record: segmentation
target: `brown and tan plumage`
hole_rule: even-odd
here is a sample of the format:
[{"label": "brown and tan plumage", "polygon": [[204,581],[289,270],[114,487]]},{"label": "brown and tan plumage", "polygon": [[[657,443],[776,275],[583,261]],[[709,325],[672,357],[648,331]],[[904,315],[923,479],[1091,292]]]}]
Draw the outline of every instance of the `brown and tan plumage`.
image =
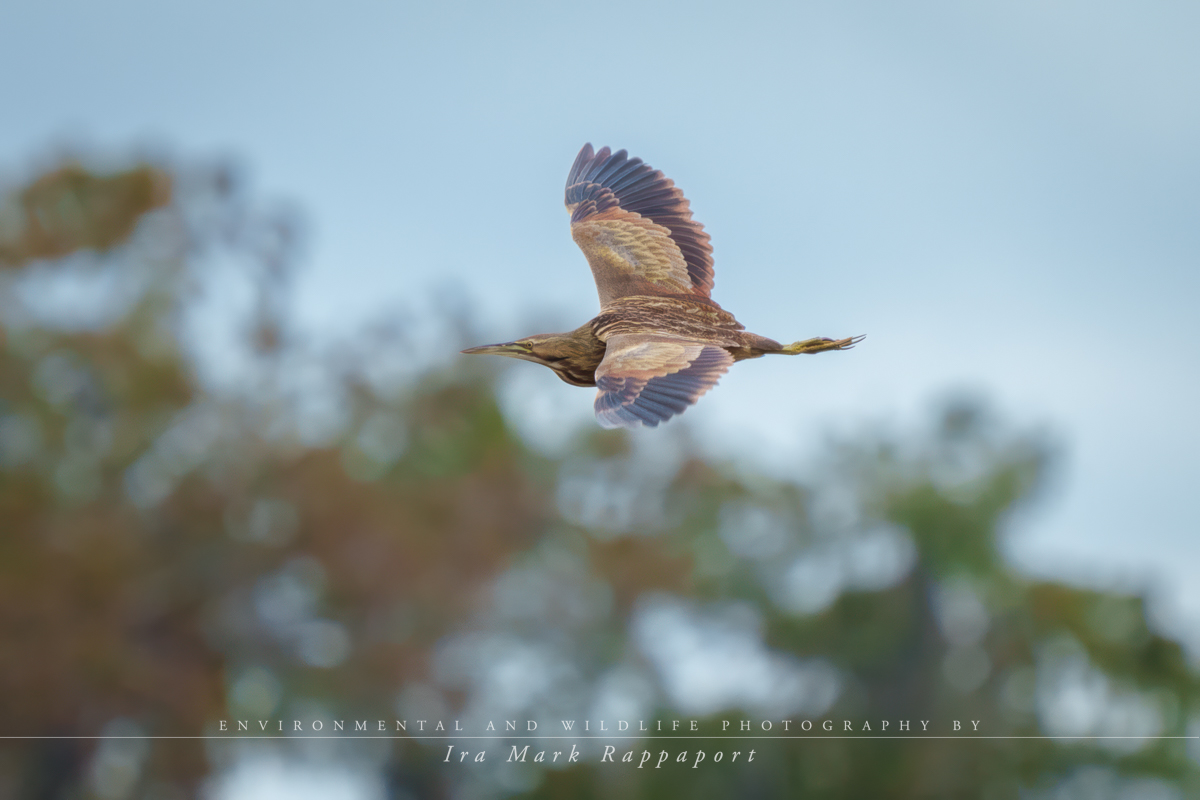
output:
[{"label": "brown and tan plumage", "polygon": [[682,412],[712,388],[734,362],[769,354],[797,354],[849,349],[864,337],[839,339],[815,338],[787,345],[745,331],[735,318],[709,297],[713,286],[712,248],[702,226],[693,220],[688,202],[668,177],[622,150],[614,154],[606,147],[595,153],[589,143],[580,151],[568,176],[564,203],[571,214],[571,235],[583,251],[592,270],[600,298],[600,314],[576,330],[560,334],[541,334],[506,343],[469,348],[464,353],[496,354],[528,360],[548,366],[571,385],[599,387],[594,407],[599,423],[606,428],[654,426]]}]

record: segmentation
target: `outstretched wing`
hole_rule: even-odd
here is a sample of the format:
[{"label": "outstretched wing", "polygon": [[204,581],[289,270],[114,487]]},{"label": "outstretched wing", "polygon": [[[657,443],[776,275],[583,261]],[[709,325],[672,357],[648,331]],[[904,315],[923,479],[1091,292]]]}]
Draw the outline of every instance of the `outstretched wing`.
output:
[{"label": "outstretched wing", "polygon": [[598,391],[594,406],[598,422],[605,428],[646,426],[654,427],[685,410],[713,387],[734,361],[729,353],[720,347],[691,341],[644,334],[619,334],[608,339],[605,355],[595,373]]},{"label": "outstretched wing", "polygon": [[707,298],[713,286],[712,247],[702,225],[693,220],[688,201],[670,179],[637,158],[630,159],[624,149],[612,154],[608,146],[595,153],[589,143],[579,153],[568,176],[564,203],[571,214],[572,236],[589,261],[598,288],[602,308],[616,298],[631,295],[691,294]]}]

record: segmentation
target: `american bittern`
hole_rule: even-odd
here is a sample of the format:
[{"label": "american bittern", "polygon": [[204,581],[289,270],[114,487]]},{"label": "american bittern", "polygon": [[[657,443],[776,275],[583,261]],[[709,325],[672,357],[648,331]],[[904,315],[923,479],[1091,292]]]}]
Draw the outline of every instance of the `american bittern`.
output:
[{"label": "american bittern", "polygon": [[787,345],[749,332],[709,296],[714,283],[711,245],[702,225],[693,220],[688,201],[670,179],[622,150],[614,154],[606,147],[597,152],[587,143],[579,153],[567,178],[565,204],[571,215],[572,235],[589,262],[599,293],[601,313],[571,333],[540,334],[510,342],[469,348],[462,353],[503,355],[544,364],[570,385],[599,387],[594,406],[599,423],[606,428],[654,426],[682,412],[712,388],[734,362],[770,354],[805,354],[850,349],[862,336],[840,339],[814,338]]}]

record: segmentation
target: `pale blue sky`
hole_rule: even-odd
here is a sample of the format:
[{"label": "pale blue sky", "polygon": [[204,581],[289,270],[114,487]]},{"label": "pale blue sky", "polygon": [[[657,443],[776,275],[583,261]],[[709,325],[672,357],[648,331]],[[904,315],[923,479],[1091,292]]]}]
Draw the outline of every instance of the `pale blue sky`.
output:
[{"label": "pale blue sky", "polygon": [[[6,36],[0,55],[0,169],[22,164],[56,140],[116,148],[131,142],[163,143],[181,157],[233,154],[248,166],[258,194],[295,201],[314,224],[297,298],[301,320],[314,338],[348,333],[381,316],[403,314],[442,282],[468,283],[489,340],[515,339],[531,314],[573,327],[594,314],[597,303],[586,264],[569,237],[560,197],[566,172],[583,141],[627,149],[673,177],[714,239],[718,300],[755,331],[780,339],[869,334],[853,353],[742,364],[684,418],[715,452],[763,454],[780,473],[802,470],[828,431],[917,423],[931,400],[963,387],[989,396],[1016,422],[1046,424],[1065,446],[1057,493],[1032,517],[1015,549],[1022,561],[1069,574],[1162,575],[1180,590],[1200,571],[1200,531],[1193,497],[1200,472],[1200,314],[1200,6],[1187,2],[931,2],[496,4],[208,2],[187,7],[149,2],[10,4],[0,15]],[[516,364],[509,374],[567,421],[590,417],[591,392],[569,388],[532,365]],[[1191,589],[1187,602],[1200,621],[1200,589]]]}]

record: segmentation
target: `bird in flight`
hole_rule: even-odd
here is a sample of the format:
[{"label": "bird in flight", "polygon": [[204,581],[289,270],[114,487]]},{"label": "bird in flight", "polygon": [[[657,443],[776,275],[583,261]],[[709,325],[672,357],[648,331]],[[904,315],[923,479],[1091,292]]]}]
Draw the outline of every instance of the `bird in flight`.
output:
[{"label": "bird in flight", "polygon": [[624,150],[612,153],[607,146],[597,152],[586,143],[569,171],[564,202],[571,215],[571,235],[586,256],[598,288],[601,310],[597,317],[568,333],[539,334],[509,342],[468,348],[462,353],[503,355],[549,366],[565,383],[598,387],[594,408],[599,424],[606,428],[655,426],[681,413],[712,388],[734,362],[770,354],[807,354],[852,348],[863,336],[838,339],[814,338],[787,345],[749,332],[709,296],[714,283],[712,249],[702,225],[693,220],[688,201],[670,179]]}]

